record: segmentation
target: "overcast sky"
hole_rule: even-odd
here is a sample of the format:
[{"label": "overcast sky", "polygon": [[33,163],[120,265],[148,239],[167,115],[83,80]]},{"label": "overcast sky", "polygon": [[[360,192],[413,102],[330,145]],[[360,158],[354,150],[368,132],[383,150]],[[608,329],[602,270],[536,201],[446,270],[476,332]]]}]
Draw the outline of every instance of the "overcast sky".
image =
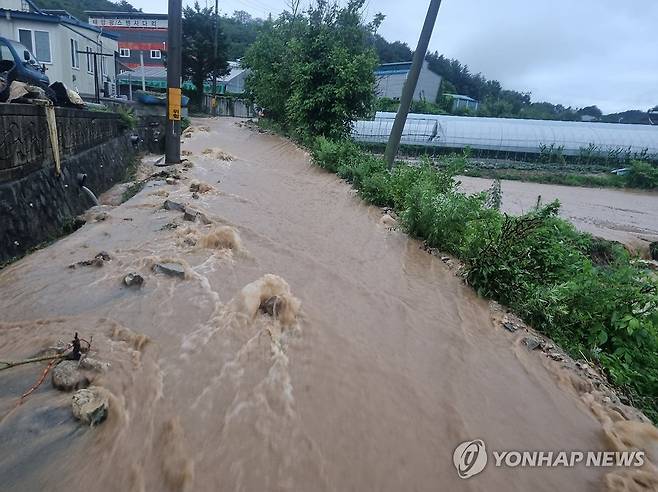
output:
[{"label": "overcast sky", "polygon": [[[444,0],[429,48],[458,59],[469,66],[472,72],[481,72],[488,78],[498,79],[506,88],[532,92],[533,101],[546,101],[579,107],[596,104],[606,113],[630,109],[647,109],[658,104],[658,0]],[[414,50],[428,4],[428,0],[370,0],[367,15],[371,17],[378,11],[387,17],[379,31],[389,41],[399,40],[407,42]],[[231,13],[235,10],[245,10],[255,16],[264,17],[270,12],[275,16],[285,8],[286,0],[220,0],[220,12]],[[166,12],[166,0],[131,0],[132,4],[146,12]],[[199,0],[204,7],[207,0]],[[194,2],[184,0],[186,5]]]}]

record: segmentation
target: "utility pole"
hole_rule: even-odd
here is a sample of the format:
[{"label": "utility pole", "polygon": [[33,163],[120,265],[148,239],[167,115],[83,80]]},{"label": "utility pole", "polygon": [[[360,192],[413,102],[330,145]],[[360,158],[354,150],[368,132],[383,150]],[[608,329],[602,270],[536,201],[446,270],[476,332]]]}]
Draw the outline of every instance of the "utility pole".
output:
[{"label": "utility pole", "polygon": [[165,144],[165,164],[180,164],[181,128],[181,92],[182,54],[182,0],[168,0],[168,46],[167,69],[167,114]]},{"label": "utility pole", "polygon": [[423,27],[420,36],[417,48],[414,54],[411,68],[404,85],[400,101],[400,104],[388,142],[385,153],[385,160],[389,169],[392,169],[396,155],[399,149],[400,141],[404,128],[418,80],[441,3],[441,0],[431,0]]},{"label": "utility pole", "polygon": [[[214,48],[213,71],[213,83],[212,87],[213,99],[213,105],[216,97],[217,83],[217,67],[218,45],[218,33],[219,29],[218,8],[218,0],[215,0],[214,32]],[[215,110],[211,103],[211,113]]]}]

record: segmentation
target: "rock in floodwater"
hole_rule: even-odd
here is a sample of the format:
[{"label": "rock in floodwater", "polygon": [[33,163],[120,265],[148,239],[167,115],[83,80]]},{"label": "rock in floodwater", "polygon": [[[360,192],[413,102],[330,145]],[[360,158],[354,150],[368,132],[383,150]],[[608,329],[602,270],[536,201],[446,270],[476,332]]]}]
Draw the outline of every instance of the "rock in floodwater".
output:
[{"label": "rock in floodwater", "polygon": [[280,307],[282,300],[277,296],[272,296],[267,299],[261,303],[260,308],[261,311],[273,317],[276,317]]},{"label": "rock in floodwater", "polygon": [[169,262],[164,263],[157,263],[153,266],[153,270],[157,273],[162,273],[167,275],[181,278],[185,278],[185,270],[183,266],[177,263]]},{"label": "rock in floodwater", "polygon": [[130,273],[129,273],[123,278],[123,282],[126,286],[131,287],[135,286],[136,287],[140,287],[142,286],[144,282],[144,278],[140,275],[136,273],[132,272]]},{"label": "rock in floodwater", "polygon": [[86,389],[77,390],[72,399],[72,409],[74,417],[79,420],[84,424],[94,426],[103,422],[108,417],[109,401],[109,394],[104,388],[93,386]]},{"label": "rock in floodwater", "polygon": [[541,346],[541,342],[539,339],[532,337],[524,337],[522,341],[526,346],[528,350],[532,351],[537,349]]},{"label": "rock in floodwater", "polygon": [[197,218],[198,214],[198,212],[192,209],[187,208],[186,210],[185,208],[183,219],[186,221],[195,222]]},{"label": "rock in floodwater", "polygon": [[165,180],[166,184],[170,185],[174,185],[176,182],[175,178],[171,177],[167,177]]},{"label": "rock in floodwater", "polygon": [[658,261],[658,241],[654,242],[652,242],[649,247],[650,255],[652,260]]},{"label": "rock in floodwater", "polygon": [[196,192],[195,191],[192,195],[193,200],[194,199],[198,199],[200,198],[198,193]]},{"label": "rock in floodwater", "polygon": [[163,203],[163,208],[167,210],[185,211],[185,205],[171,200],[165,200],[164,205]]},{"label": "rock in floodwater", "polygon": [[52,383],[55,388],[64,391],[70,391],[89,386],[90,382],[86,375],[80,370],[78,361],[68,360],[64,360],[55,366],[52,372]]}]

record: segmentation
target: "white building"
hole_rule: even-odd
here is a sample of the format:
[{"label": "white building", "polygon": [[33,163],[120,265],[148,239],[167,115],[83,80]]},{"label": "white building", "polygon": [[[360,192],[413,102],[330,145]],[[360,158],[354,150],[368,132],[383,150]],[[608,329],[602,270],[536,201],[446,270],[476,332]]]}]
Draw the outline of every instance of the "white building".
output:
[{"label": "white building", "polygon": [[221,93],[227,93],[240,94],[244,93],[246,80],[249,74],[249,70],[240,67],[240,61],[228,61],[230,71],[227,75],[217,78],[218,83],[218,87]]},{"label": "white building", "polygon": [[[380,65],[375,71],[376,83],[376,92],[378,97],[384,97],[396,100],[400,99],[405,81],[411,68],[412,62],[398,62],[396,63],[388,63]],[[441,85],[442,77],[429,70],[426,59],[423,63],[416,88],[413,98],[415,100],[425,100],[432,103],[436,102],[439,91]]]},{"label": "white building", "polygon": [[97,56],[98,81],[102,93],[104,82],[110,82],[113,86],[115,79],[115,60],[118,47],[116,35],[105,32],[98,28],[78,20],[64,11],[45,11],[40,9],[30,0],[0,0],[0,36],[18,41],[29,49],[40,63],[46,66],[46,73],[51,83],[58,81],[86,96],[91,96],[95,94],[94,69],[94,56],[85,53],[102,53],[110,56]]}]

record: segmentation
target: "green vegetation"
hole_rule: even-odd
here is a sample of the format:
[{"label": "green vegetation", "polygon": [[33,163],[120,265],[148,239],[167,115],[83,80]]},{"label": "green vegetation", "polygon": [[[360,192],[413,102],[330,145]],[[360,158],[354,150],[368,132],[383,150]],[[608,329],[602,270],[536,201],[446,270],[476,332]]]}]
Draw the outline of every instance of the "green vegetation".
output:
[{"label": "green vegetation", "polygon": [[320,0],[303,13],[298,11],[299,2],[294,2],[292,12],[285,11],[276,21],[266,21],[260,35],[246,53],[243,64],[252,70],[246,86],[251,98],[266,110],[267,116],[293,135],[305,141],[316,134],[339,138],[348,134],[352,121],[369,113],[374,103],[374,69],[377,64],[376,53],[367,44],[368,36],[373,33],[381,19],[378,15],[373,23],[366,25],[362,22],[361,13],[365,0],[349,0],[344,7]]},{"label": "green vegetation", "polygon": [[518,217],[509,216],[498,211],[487,193],[468,195],[459,192],[455,175],[463,171],[466,164],[464,157],[447,157],[439,168],[427,158],[418,166],[400,164],[390,173],[382,160],[362,150],[350,141],[334,141],[321,137],[316,139],[311,149],[314,161],[320,166],[348,180],[370,204],[392,207],[399,213],[403,227],[411,235],[425,240],[429,246],[454,254],[465,262],[465,279],[480,295],[497,300],[512,308],[534,327],[548,335],[576,357],[586,357],[602,366],[611,381],[654,421],[658,421],[658,280],[655,275],[636,266],[622,247],[579,232],[568,222],[558,217],[559,203],[554,202]]},{"label": "green vegetation", "polygon": [[572,172],[563,172],[559,168],[549,169],[539,169],[487,168],[469,164],[463,171],[463,175],[467,176],[524,181],[531,182],[572,186],[622,188],[654,189],[658,188],[658,165],[636,160],[630,162],[627,174],[619,175],[609,173],[587,174]]},{"label": "green vegetation", "polygon": [[114,2],[109,0],[36,0],[35,2],[40,9],[65,10],[78,19],[85,22],[89,19],[85,11],[89,10],[102,11],[125,11],[136,12],[137,10],[128,2],[124,0]]},{"label": "green vegetation", "polygon": [[218,47],[217,54],[215,58],[214,49],[215,23],[213,18],[214,8],[210,7],[201,8],[197,0],[192,7],[186,6],[183,10],[182,31],[183,29],[182,62],[183,76],[189,78],[197,90],[193,95],[193,100],[196,105],[200,105],[204,91],[204,83],[212,74],[214,66],[217,70],[217,76],[228,74],[228,66],[226,54],[226,41],[220,24],[218,31]]}]

